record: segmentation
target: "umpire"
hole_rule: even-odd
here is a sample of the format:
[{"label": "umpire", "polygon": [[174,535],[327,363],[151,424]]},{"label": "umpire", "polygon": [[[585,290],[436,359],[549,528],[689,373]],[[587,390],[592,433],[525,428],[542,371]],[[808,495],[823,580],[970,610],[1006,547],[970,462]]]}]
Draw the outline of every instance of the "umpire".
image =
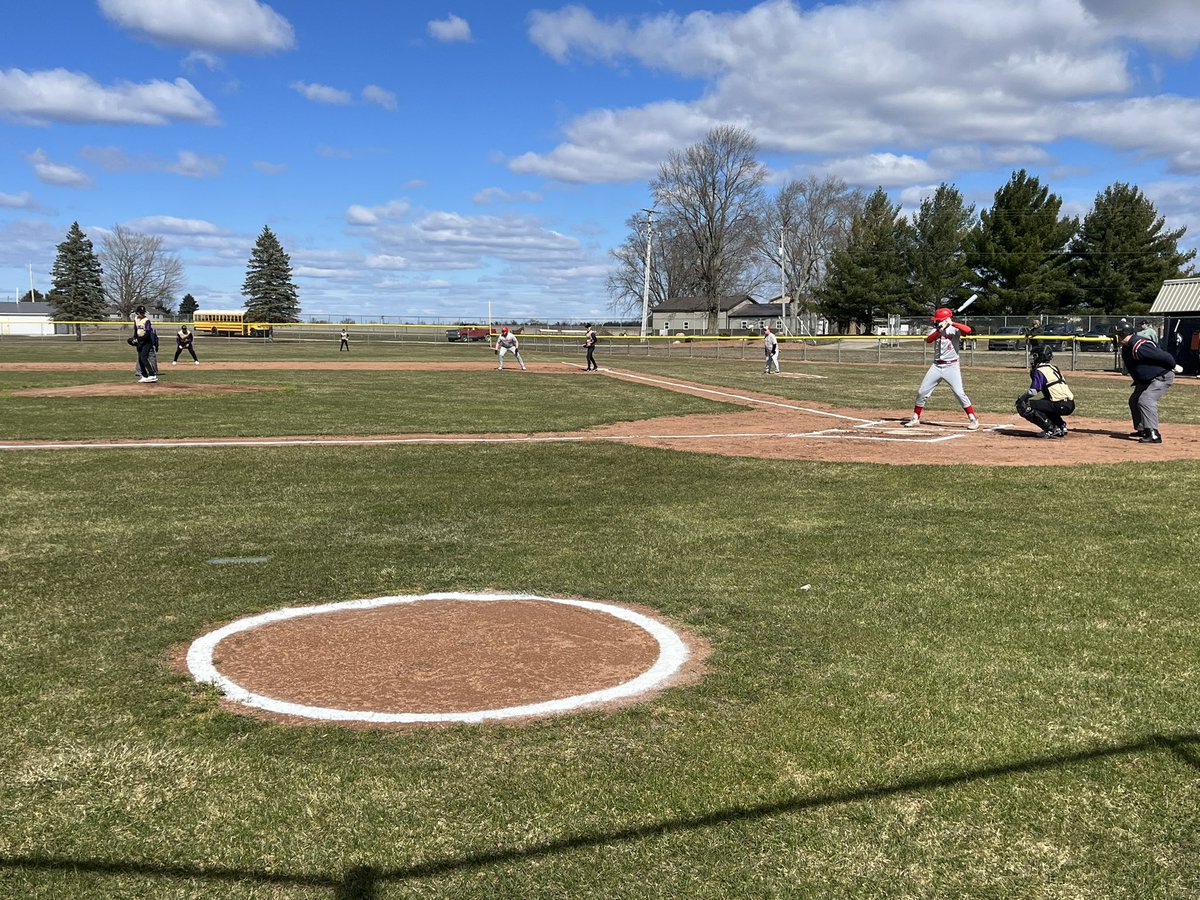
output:
[{"label": "umpire", "polygon": [[1134,430],[1130,436],[1145,444],[1158,444],[1163,442],[1159,429],[1158,402],[1164,393],[1173,385],[1176,374],[1182,372],[1182,367],[1176,364],[1173,356],[1158,347],[1154,341],[1137,334],[1137,329],[1132,324],[1123,322],[1117,330],[1124,365],[1133,380],[1133,390],[1128,401]]}]

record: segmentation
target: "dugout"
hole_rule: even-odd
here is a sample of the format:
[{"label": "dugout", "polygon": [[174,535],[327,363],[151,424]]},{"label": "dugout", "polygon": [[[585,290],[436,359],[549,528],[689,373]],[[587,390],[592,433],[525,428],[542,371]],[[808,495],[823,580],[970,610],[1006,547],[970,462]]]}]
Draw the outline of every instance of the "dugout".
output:
[{"label": "dugout", "polygon": [[1163,331],[1160,337],[1160,345],[1174,356],[1178,364],[1182,366],[1185,375],[1200,376],[1200,277],[1168,280],[1164,282],[1150,310],[1151,316],[1163,316]]}]

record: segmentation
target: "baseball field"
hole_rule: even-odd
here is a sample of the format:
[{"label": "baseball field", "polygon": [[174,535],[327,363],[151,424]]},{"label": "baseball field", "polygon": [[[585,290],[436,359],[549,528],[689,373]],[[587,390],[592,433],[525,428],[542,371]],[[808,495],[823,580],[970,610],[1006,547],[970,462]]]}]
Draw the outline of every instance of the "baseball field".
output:
[{"label": "baseball field", "polygon": [[[118,343],[49,344],[0,341],[0,898],[778,897],[1193,898],[1200,894],[1200,503],[1200,382],[1182,378],[1161,403],[1163,445],[1128,441],[1127,379],[1098,371],[1070,379],[1080,409],[1065,440],[1039,441],[1011,407],[1029,379],[1018,366],[969,366],[963,377],[985,427],[970,433],[943,386],[918,433],[900,428],[925,367],[784,361],[784,377],[763,377],[760,359],[605,358],[598,374],[581,373],[583,354],[527,353],[528,373],[475,346],[355,346],[352,362],[333,345],[199,344],[201,364],[164,365],[158,385],[135,384],[130,348]],[[194,642],[226,624],[278,610],[428,594],[557,598],[634,609],[671,629],[689,647],[687,673],[621,703],[584,703],[559,714],[412,725],[271,714],[196,678],[185,661]],[[530,625],[520,617],[542,605],[523,600],[505,617],[424,601],[421,620],[328,621],[239,645],[215,660],[283,691],[287,677],[309,679],[295,694],[315,706],[473,708],[503,681],[500,706],[583,693],[586,680],[637,669],[638,635],[564,618]],[[414,700],[391,684],[398,672],[427,691]]]}]

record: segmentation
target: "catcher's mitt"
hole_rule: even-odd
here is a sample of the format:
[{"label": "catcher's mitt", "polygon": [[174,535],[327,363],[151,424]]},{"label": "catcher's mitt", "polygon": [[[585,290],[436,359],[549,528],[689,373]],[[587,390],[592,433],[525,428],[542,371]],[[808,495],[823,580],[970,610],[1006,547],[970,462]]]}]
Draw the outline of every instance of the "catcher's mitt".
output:
[{"label": "catcher's mitt", "polygon": [[1030,398],[1026,395],[1022,395],[1016,399],[1015,406],[1017,413],[1023,417],[1026,417],[1030,409]]}]

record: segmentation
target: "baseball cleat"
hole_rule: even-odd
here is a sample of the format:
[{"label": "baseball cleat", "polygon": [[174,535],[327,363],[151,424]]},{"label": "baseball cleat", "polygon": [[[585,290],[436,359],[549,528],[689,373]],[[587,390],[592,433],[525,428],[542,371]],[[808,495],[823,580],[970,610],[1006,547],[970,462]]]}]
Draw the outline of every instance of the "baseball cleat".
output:
[{"label": "baseball cleat", "polygon": [[921,423],[921,421],[918,417],[914,416],[908,420],[903,423],[903,427],[918,427]]},{"label": "baseball cleat", "polygon": [[979,420],[975,418],[971,418],[968,423],[967,428],[972,431],[977,430],[980,426]]}]

